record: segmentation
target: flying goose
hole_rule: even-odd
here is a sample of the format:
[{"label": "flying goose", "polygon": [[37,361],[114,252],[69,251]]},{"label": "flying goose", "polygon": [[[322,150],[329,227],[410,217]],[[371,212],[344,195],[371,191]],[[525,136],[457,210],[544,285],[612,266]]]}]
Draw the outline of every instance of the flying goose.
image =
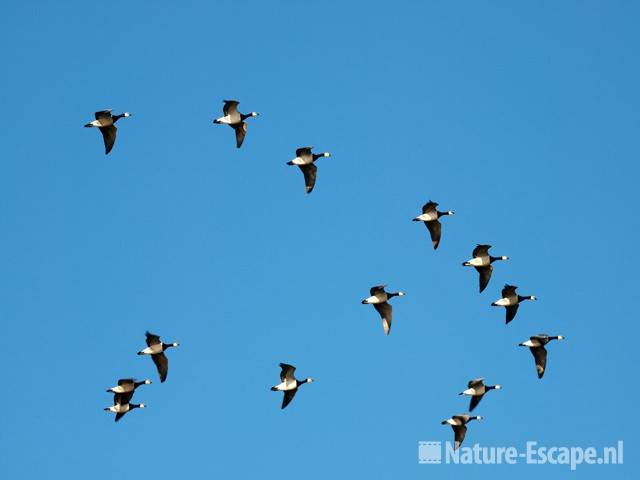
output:
[{"label": "flying goose", "polygon": [[379,314],[382,319],[384,331],[386,335],[389,335],[392,322],[392,307],[388,302],[389,299],[396,296],[404,296],[405,292],[385,292],[385,285],[380,285],[370,288],[370,294],[371,296],[361,301],[362,304],[372,304]]},{"label": "flying goose", "polygon": [[86,124],[85,127],[98,127],[101,133],[102,133],[105,146],[105,155],[111,151],[115,143],[117,130],[115,124],[120,118],[129,117],[132,115],[129,111],[118,115],[112,115],[112,109],[95,112],[95,120]]},{"label": "flying goose", "polygon": [[437,249],[441,238],[441,224],[438,219],[443,216],[454,215],[455,212],[451,211],[437,211],[438,203],[429,200],[422,208],[422,214],[414,218],[413,221],[422,221],[430,232],[433,248],[435,251]]},{"label": "flying goose", "polygon": [[473,258],[470,260],[463,263],[462,266],[473,266],[479,272],[479,291],[482,292],[489,283],[493,269],[492,263],[499,260],[508,260],[507,256],[492,257],[489,253],[490,245],[486,245],[478,244],[474,249],[472,253]]},{"label": "flying goose", "polygon": [[244,140],[247,130],[247,124],[244,120],[251,117],[255,117],[259,115],[257,112],[252,112],[248,114],[243,114],[239,112],[237,108],[240,103],[236,100],[224,100],[223,112],[223,116],[213,121],[216,124],[226,124],[234,129],[236,137],[236,144],[237,148],[240,148]]},{"label": "flying goose", "polygon": [[314,147],[309,146],[307,147],[303,147],[296,149],[296,157],[287,163],[287,165],[297,165],[303,173],[306,187],[306,193],[311,193],[316,182],[317,172],[317,168],[314,162],[319,158],[332,156],[328,151],[320,154],[316,154],[311,151]]},{"label": "flying goose", "polygon": [[109,412],[116,413],[115,422],[117,422],[127,413],[132,410],[136,408],[144,408],[147,406],[144,404],[136,404],[128,403],[133,395],[133,392],[123,394],[119,393],[114,394],[114,405],[109,407],[104,408],[104,410]]},{"label": "flying goose", "polygon": [[112,387],[107,390],[107,392],[120,393],[127,393],[135,391],[140,385],[151,384],[151,380],[136,381],[135,379],[131,378],[127,378],[125,379],[119,379],[117,386]]},{"label": "flying goose", "polygon": [[480,420],[484,417],[478,416],[472,416],[464,414],[453,415],[452,417],[441,422],[443,425],[447,424],[451,426],[454,432],[454,450],[457,450],[461,445],[464,440],[466,433],[467,429],[466,425],[469,421],[474,420]]},{"label": "flying goose", "polygon": [[275,386],[271,387],[271,391],[280,391],[284,392],[284,395],[281,407],[282,410],[287,407],[294,397],[301,384],[308,383],[312,383],[314,379],[308,378],[301,380],[297,380],[294,375],[296,367],[284,363],[280,363],[281,371],[280,375],[281,383]]},{"label": "flying goose", "polygon": [[486,392],[490,390],[496,389],[502,389],[501,385],[485,385],[483,382],[484,378],[477,378],[479,379],[470,380],[468,383],[468,388],[462,392],[459,393],[459,395],[464,395],[471,396],[469,411],[473,411],[480,402]]},{"label": "flying goose", "polygon": [[506,325],[513,320],[518,310],[520,302],[527,300],[534,300],[538,299],[534,295],[522,296],[516,293],[517,286],[505,284],[504,288],[502,290],[502,298],[490,304],[493,306],[502,306],[506,308]]},{"label": "flying goose", "polygon": [[164,352],[167,349],[173,347],[179,347],[179,342],[167,344],[160,341],[160,337],[147,331],[145,334],[148,347],[138,352],[138,355],[151,355],[152,359],[156,366],[160,377],[161,383],[166,380],[168,372],[168,360]]},{"label": "flying goose", "polygon": [[552,340],[564,340],[565,336],[550,336],[547,334],[542,333],[537,335],[531,336],[529,340],[518,344],[521,346],[529,347],[534,357],[538,378],[541,379],[545,373],[547,356],[547,351],[544,346]]}]

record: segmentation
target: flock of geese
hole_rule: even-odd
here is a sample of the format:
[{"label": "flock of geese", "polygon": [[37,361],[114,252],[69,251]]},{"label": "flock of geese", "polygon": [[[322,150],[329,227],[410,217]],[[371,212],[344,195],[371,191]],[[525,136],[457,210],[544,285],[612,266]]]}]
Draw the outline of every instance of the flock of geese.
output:
[{"label": "flock of geese", "polygon": [[[153,383],[149,380],[138,381],[132,378],[118,379],[118,384],[106,391],[114,394],[114,405],[104,409],[115,414],[116,422],[132,409],[145,408],[144,404],[130,403],[138,386]],[[473,250],[471,259],[461,264],[466,267],[474,267],[479,275],[479,293],[483,292],[489,284],[493,271],[493,262],[509,260],[507,256],[494,256],[490,254],[491,245],[478,244]],[[258,117],[257,111],[245,114],[238,111],[238,100],[224,100],[223,116],[214,120],[214,124],[227,124],[234,130],[237,148],[242,147],[247,131],[247,118]],[[370,288],[370,296],[362,300],[362,304],[372,305],[380,316],[385,334],[390,335],[392,321],[392,307],[388,300],[394,297],[404,296],[405,292],[387,292],[384,285],[377,285]],[[322,157],[330,157],[330,152],[312,153],[313,147],[300,147],[295,151],[296,157],[286,164],[298,166],[303,173],[306,192],[311,193],[315,186],[317,174],[316,160]],[[437,249],[441,240],[442,230],[441,217],[454,215],[453,211],[439,211],[437,202],[429,201],[422,207],[422,213],[412,220],[424,223],[429,232],[433,249]],[[110,152],[115,144],[117,129],[115,124],[119,119],[130,117],[131,113],[127,112],[113,116],[110,109],[95,112],[95,120],[86,124],[85,127],[97,127],[103,136],[106,155]],[[157,369],[161,383],[165,382],[168,372],[168,360],[164,352],[170,347],[178,347],[178,343],[163,344],[158,335],[146,332],[147,348],[139,351],[137,355],[150,355]],[[270,390],[284,392],[281,409],[287,408],[302,384],[314,382],[310,377],[299,381],[295,376],[295,366],[281,362],[280,383]],[[564,340],[562,335],[552,336],[542,333],[533,336],[518,345],[529,348],[534,358],[538,378],[542,379],[546,369],[547,357],[546,346],[551,340]],[[490,305],[505,308],[505,321],[508,325],[515,317],[522,302],[537,299],[534,295],[518,295],[517,286],[506,284],[502,290],[500,298]],[[488,391],[501,389],[501,385],[485,385],[483,377],[468,381],[467,388],[458,395],[470,396],[469,413],[474,410]],[[441,422],[451,426],[454,432],[455,449],[459,448],[464,440],[469,421],[483,419],[480,415],[458,414]]]}]

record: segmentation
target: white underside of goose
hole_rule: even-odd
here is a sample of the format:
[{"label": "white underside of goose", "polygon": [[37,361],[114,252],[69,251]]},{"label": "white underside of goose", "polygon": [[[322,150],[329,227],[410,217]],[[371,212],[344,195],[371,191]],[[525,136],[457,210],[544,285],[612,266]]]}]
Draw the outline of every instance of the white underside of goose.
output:
[{"label": "white underside of goose", "polygon": [[285,381],[274,387],[274,388],[279,391],[286,391],[293,390],[298,387],[297,386],[297,382],[293,381]]},{"label": "white underside of goose", "polygon": [[91,122],[90,121],[88,125],[92,126],[93,127],[100,127],[103,125],[100,122],[100,120],[95,120]]},{"label": "white underside of goose", "polygon": [[541,346],[541,343],[537,341],[527,340],[529,341],[522,342],[522,345],[528,347],[537,347]]},{"label": "white underside of goose", "polygon": [[301,157],[297,157],[291,160],[292,165],[293,164],[296,165],[304,165],[312,163],[313,162],[309,160],[305,160],[305,159]]},{"label": "white underside of goose", "polygon": [[232,119],[231,121],[231,116],[227,115],[228,116],[219,117],[221,118],[216,119],[216,123],[226,124],[230,125],[233,124]]},{"label": "white underside of goose", "polygon": [[475,396],[476,394],[476,392],[474,388],[470,388],[462,392],[463,395]]},{"label": "white underside of goose", "polygon": [[418,220],[426,222],[433,221],[438,219],[437,213],[433,212],[434,213],[424,213],[416,217],[416,220]]},{"label": "white underside of goose", "polygon": [[446,423],[450,425],[454,425],[455,426],[459,424],[459,422],[458,421],[451,418],[446,420]]},{"label": "white underside of goose", "polygon": [[476,267],[477,266],[484,266],[489,265],[490,262],[488,257],[476,257],[471,259],[466,262],[467,265]]},{"label": "white underside of goose", "polygon": [[363,301],[367,304],[376,304],[383,303],[383,301],[379,298],[376,296],[371,296],[367,298]]},{"label": "white underside of goose", "polygon": [[141,351],[140,353],[145,355],[161,353],[162,352],[162,348],[161,344],[157,344],[146,348]]},{"label": "white underside of goose", "polygon": [[497,306],[509,306],[518,302],[512,302],[512,300],[508,298],[502,298],[498,300],[493,303]]}]

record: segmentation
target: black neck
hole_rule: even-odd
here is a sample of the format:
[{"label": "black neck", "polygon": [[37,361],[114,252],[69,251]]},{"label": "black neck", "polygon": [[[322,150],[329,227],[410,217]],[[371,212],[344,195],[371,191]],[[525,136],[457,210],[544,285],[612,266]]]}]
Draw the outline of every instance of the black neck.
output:
[{"label": "black neck", "polygon": [[113,115],[112,118],[113,123],[114,123],[121,118],[125,117],[125,114],[121,114],[117,115]]},{"label": "black neck", "polygon": [[162,342],[163,350],[167,350],[165,349],[173,347],[175,346],[173,344],[169,344],[163,343]]},{"label": "black neck", "polygon": [[492,263],[496,261],[502,260],[502,257],[499,257],[489,256],[490,260],[490,263]]},{"label": "black neck", "polygon": [[244,120],[250,117],[252,117],[252,115],[250,114],[240,114],[241,120]]},{"label": "black neck", "polygon": [[524,296],[518,295],[518,302],[521,302],[525,300],[531,300],[531,296]]}]

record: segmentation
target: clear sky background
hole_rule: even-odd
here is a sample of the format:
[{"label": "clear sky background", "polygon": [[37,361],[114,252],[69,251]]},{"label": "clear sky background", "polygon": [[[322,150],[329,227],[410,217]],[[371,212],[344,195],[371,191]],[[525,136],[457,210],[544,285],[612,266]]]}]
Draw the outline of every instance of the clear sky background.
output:
[{"label": "clear sky background", "polygon": [[[452,431],[439,421],[467,409],[467,400],[457,396],[471,378],[482,376],[505,389],[489,394],[475,411],[487,419],[470,426],[465,445],[523,446],[528,439],[547,445],[607,446],[625,440],[625,465],[617,467],[579,466],[579,478],[629,478],[637,469],[637,287],[639,118],[638,3],[629,1],[456,2],[226,1],[208,2],[38,2],[4,1],[0,7],[1,74],[0,249],[3,388],[0,398],[0,476],[8,479],[153,478],[459,478],[463,474],[509,478],[567,478],[567,466],[418,466],[417,441],[453,439]],[[134,396],[150,408],[133,412],[117,424],[103,409],[113,400],[104,390],[124,375],[155,380]],[[475,270],[460,267],[476,243],[489,243],[512,260],[498,264],[488,290],[479,295]],[[171,352],[168,382],[159,384],[151,359],[138,357],[146,328],[182,345]],[[226,98],[238,98],[242,112],[257,111],[242,149],[236,150],[231,128],[212,124]],[[375,309],[359,304],[377,282],[408,293],[393,300],[395,319],[390,337],[385,337]],[[134,112],[120,123],[115,149],[105,158],[100,132],[82,128],[99,108]],[[317,382],[303,386],[289,408],[280,411],[281,394],[268,391],[279,379],[278,362],[292,363]],[[433,252],[424,226],[410,221],[429,198],[457,214],[444,220],[441,248]],[[284,164],[305,144],[334,155],[320,160],[316,190],[306,196],[301,172]],[[506,281],[540,298],[523,306],[514,322],[505,327],[503,309],[489,307]],[[530,352],[516,344],[539,332],[566,335],[567,341],[550,344],[547,375],[539,382]]]}]

